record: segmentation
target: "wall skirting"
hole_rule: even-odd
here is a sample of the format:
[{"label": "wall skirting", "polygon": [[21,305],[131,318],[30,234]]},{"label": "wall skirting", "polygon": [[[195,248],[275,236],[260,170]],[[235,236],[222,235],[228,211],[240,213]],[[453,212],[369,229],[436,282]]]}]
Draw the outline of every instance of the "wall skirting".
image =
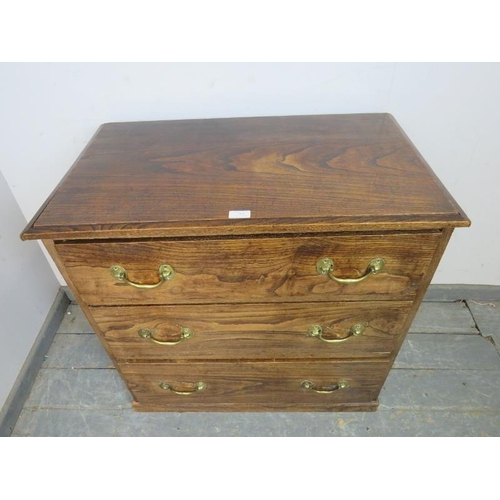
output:
[{"label": "wall skirting", "polygon": [[46,354],[52,342],[54,336],[59,326],[70,303],[70,301],[64,289],[61,287],[48,314],[15,382],[0,412],[0,437],[10,436],[32,387],[36,376],[43,363]]}]

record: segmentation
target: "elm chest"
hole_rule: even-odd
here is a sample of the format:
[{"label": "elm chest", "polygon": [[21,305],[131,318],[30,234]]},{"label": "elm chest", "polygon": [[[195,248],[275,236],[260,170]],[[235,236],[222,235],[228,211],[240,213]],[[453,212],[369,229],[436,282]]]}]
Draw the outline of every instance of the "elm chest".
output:
[{"label": "elm chest", "polygon": [[471,224],[390,114],[362,114],[116,123],[102,125],[58,187],[21,235],[25,239],[42,239],[133,396],[135,409],[149,411],[331,411],[376,409],[380,391],[454,228]]}]

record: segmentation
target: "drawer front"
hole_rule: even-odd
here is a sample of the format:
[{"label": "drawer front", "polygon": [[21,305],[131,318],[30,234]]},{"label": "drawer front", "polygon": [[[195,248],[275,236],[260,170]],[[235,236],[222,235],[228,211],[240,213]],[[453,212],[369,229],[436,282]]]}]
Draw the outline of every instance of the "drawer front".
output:
[{"label": "drawer front", "polygon": [[[434,254],[440,238],[440,232],[426,233],[364,234],[335,236],[217,239],[178,241],[143,241],[96,243],[61,243],[56,245],[57,251],[73,283],[87,304],[94,305],[175,304],[210,303],[359,300],[390,299],[410,300],[414,296]],[[370,264],[376,258],[383,259],[386,266],[377,274],[372,274]],[[333,262],[333,270],[325,264],[321,267],[325,274],[318,272],[318,263],[326,258]],[[365,280],[354,283],[338,283],[335,279],[358,279],[364,276]],[[164,264],[171,266],[173,272],[163,274],[161,279],[159,268]],[[130,283],[152,285],[161,284],[154,288],[137,288]],[[113,265],[115,277],[109,272]],[[129,283],[117,277],[126,277]]]},{"label": "drawer front", "polygon": [[412,303],[395,301],[375,302],[366,302],[238,304],[179,306],[159,306],[93,307],[92,313],[116,359],[121,360],[231,359],[260,359],[264,360],[283,359],[378,357],[387,357],[392,350],[397,335],[401,333],[404,321]]},{"label": "drawer front", "polygon": [[147,364],[135,363],[119,365],[137,402],[143,405],[165,407],[166,410],[175,411],[203,410],[205,406],[212,407],[216,404],[222,412],[227,407],[234,409],[292,409],[299,406],[306,411],[310,407],[333,408],[338,404],[368,403],[376,399],[384,380],[388,367],[386,362],[345,362],[315,361],[317,362],[220,363],[216,362],[200,363],[183,363]]}]

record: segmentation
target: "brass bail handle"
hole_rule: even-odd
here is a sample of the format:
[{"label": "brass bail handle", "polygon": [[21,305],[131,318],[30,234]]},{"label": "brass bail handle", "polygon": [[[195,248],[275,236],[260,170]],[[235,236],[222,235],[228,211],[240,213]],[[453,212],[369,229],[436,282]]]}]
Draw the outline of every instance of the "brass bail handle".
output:
[{"label": "brass bail handle", "polygon": [[385,268],[385,260],[379,257],[378,258],[372,259],[363,274],[357,278],[339,278],[333,275],[334,267],[335,267],[332,259],[328,258],[319,259],[316,265],[317,272],[322,275],[328,274],[329,278],[340,284],[354,284],[363,281],[369,277],[378,274]]},{"label": "brass bail handle", "polygon": [[158,272],[159,278],[159,282],[152,284],[142,284],[133,282],[129,280],[126,269],[119,265],[114,264],[110,268],[110,273],[113,278],[120,282],[124,282],[128,285],[141,289],[153,289],[158,287],[166,281],[172,280],[175,274],[173,269],[170,265],[166,264],[162,264],[159,268]]},{"label": "brass bail handle", "polygon": [[187,390],[182,391],[174,389],[169,383],[163,381],[159,383],[159,387],[163,390],[167,390],[176,394],[181,395],[191,395],[195,393],[203,390],[206,389],[207,385],[205,382],[200,381],[193,384],[193,389],[191,390],[185,391]]},{"label": "brass bail handle", "polygon": [[323,336],[323,328],[319,325],[312,325],[309,327],[307,335],[310,337],[318,338],[323,341],[329,343],[339,343],[344,342],[355,336],[359,336],[363,334],[365,330],[365,326],[361,324],[354,324],[350,329],[347,335],[344,337],[336,339],[325,339]]},{"label": "brass bail handle", "polygon": [[140,329],[138,332],[139,337],[144,339],[148,339],[157,344],[162,345],[174,345],[178,344],[184,340],[191,338],[194,334],[191,329],[183,326],[180,330],[180,339],[175,341],[163,341],[159,340],[154,337],[154,333],[152,330],[145,328]]},{"label": "brass bail handle", "polygon": [[319,387],[315,384],[309,380],[305,380],[300,383],[301,387],[307,390],[311,390],[312,391],[321,394],[330,394],[336,391],[346,389],[349,387],[349,383],[344,380],[339,381],[333,385],[324,387]]}]

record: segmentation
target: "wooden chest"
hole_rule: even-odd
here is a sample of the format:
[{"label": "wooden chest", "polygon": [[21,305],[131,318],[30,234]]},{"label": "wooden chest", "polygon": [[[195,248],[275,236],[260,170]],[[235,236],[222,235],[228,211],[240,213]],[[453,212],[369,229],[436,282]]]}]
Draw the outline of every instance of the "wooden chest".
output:
[{"label": "wooden chest", "polygon": [[133,396],[135,409],[147,411],[328,411],[376,409],[380,391],[454,228],[471,224],[390,114],[362,114],[123,123],[102,124],[75,164],[22,234],[23,239],[42,239]]}]

